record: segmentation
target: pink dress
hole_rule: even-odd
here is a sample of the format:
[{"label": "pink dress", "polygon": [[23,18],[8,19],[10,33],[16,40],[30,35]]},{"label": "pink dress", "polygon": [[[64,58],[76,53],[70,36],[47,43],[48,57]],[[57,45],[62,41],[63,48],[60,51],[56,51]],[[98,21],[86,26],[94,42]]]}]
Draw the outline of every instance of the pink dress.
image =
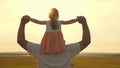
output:
[{"label": "pink dress", "polygon": [[40,47],[40,53],[43,54],[55,54],[63,52],[65,47],[65,43],[61,30],[61,22],[59,21],[57,22],[59,26],[59,28],[55,30],[52,29],[51,24],[49,21],[46,23],[46,31],[42,39]]}]

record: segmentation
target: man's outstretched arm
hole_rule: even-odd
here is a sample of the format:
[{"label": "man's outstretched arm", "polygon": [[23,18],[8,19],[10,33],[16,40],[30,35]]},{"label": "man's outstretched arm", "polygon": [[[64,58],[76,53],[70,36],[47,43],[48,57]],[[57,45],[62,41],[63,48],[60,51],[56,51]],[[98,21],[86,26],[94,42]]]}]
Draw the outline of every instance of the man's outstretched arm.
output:
[{"label": "man's outstretched arm", "polygon": [[91,42],[91,40],[89,28],[87,24],[87,22],[85,18],[86,17],[80,16],[78,17],[76,18],[78,18],[78,22],[82,24],[82,28],[83,32],[82,40],[78,43],[80,43],[80,49],[81,51],[88,46]]},{"label": "man's outstretched arm", "polygon": [[25,38],[25,24],[28,23],[30,18],[28,17],[30,16],[23,16],[20,23],[19,29],[18,29],[17,42],[20,46],[26,50],[27,50],[27,42]]}]

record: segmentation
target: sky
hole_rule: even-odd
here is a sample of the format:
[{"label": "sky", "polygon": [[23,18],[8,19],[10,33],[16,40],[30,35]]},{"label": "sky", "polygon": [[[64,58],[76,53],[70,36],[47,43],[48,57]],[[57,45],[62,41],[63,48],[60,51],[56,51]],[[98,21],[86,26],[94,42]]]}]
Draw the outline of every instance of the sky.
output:
[{"label": "sky", "polygon": [[[114,53],[120,53],[120,10],[120,0],[0,0],[0,52],[26,52],[25,50],[20,47],[17,43],[17,34],[20,22],[21,17],[25,15],[28,15],[33,18],[40,20],[49,20],[48,15],[49,12],[51,8],[57,8],[59,12],[60,17],[59,20],[69,20],[74,19],[78,16],[85,16],[87,20],[88,25],[90,29],[91,37],[91,44],[85,49],[81,52],[87,52]],[[69,44],[77,42],[81,40],[82,36],[82,30],[81,23],[80,25],[77,21],[76,23],[68,25],[62,25],[62,31],[67,44]],[[40,42],[45,31],[45,25],[40,25],[30,22],[26,25],[25,34],[26,32],[26,39],[29,41],[37,43],[41,43]]]}]

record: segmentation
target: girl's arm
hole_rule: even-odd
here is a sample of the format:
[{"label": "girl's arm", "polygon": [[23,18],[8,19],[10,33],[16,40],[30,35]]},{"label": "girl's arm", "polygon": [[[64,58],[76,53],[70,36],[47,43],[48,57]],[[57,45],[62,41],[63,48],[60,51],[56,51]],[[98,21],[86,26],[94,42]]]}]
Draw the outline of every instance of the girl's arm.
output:
[{"label": "girl's arm", "polygon": [[45,25],[46,23],[46,21],[42,21],[32,18],[30,18],[30,22],[31,21],[37,24]]},{"label": "girl's arm", "polygon": [[78,21],[77,19],[70,19],[72,20],[65,21],[61,21],[61,24],[70,24],[74,23]]}]

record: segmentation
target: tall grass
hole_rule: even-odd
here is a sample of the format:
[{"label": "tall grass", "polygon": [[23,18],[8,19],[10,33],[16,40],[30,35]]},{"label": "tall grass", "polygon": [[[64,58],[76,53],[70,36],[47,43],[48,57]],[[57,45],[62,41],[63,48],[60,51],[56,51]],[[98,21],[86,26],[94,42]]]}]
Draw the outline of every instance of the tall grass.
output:
[{"label": "tall grass", "polygon": [[[76,57],[71,60],[71,64],[74,64],[74,68],[120,68],[120,57],[118,56],[119,57],[115,56],[116,57],[108,56],[100,57],[86,56],[78,56]],[[30,56],[14,56],[8,57],[10,56],[5,57],[1,56],[0,59],[0,68],[37,68],[37,66],[36,59],[34,57]]]}]

